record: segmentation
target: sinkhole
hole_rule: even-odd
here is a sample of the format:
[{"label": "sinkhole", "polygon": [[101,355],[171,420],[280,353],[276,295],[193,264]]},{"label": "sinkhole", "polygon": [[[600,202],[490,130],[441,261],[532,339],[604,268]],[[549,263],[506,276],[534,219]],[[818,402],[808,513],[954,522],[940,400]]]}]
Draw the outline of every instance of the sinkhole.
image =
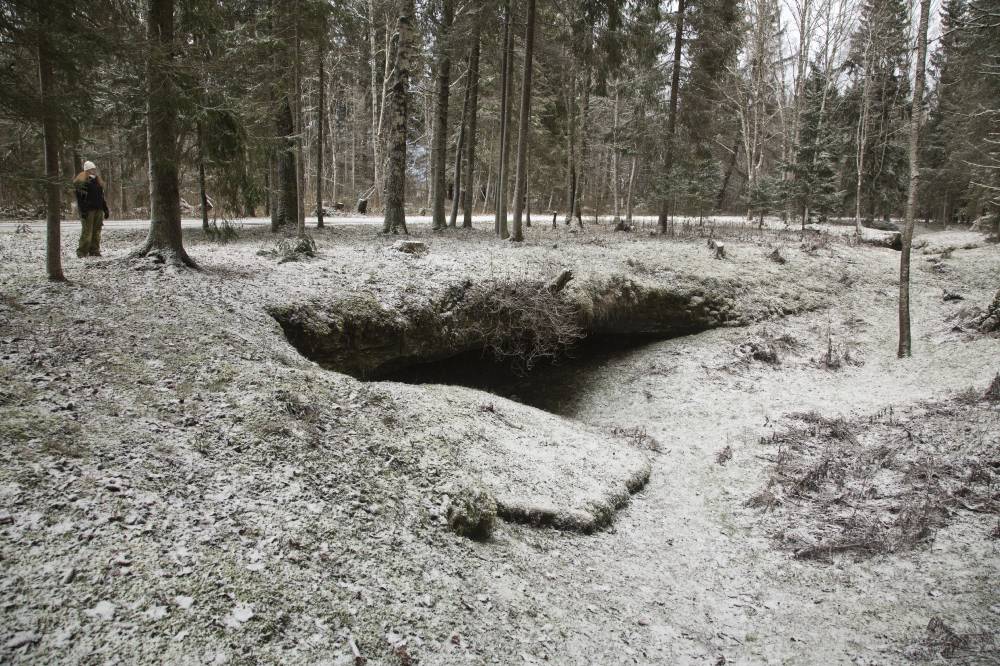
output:
[{"label": "sinkhole", "polygon": [[515,360],[498,358],[483,349],[467,351],[452,357],[433,361],[417,363],[366,378],[375,381],[394,381],[417,385],[426,384],[456,385],[479,390],[563,416],[572,416],[576,411],[575,407],[584,387],[590,382],[599,380],[600,369],[615,361],[664,339],[661,335],[629,335],[620,337],[602,336],[588,337],[567,348],[556,357],[543,359],[527,369]]},{"label": "sinkhole", "polygon": [[558,414],[572,413],[576,384],[611,359],[652,342],[696,333],[720,326],[744,324],[733,305],[735,289],[725,283],[648,284],[617,274],[569,284],[537,281],[488,280],[443,286],[437,296],[401,300],[391,305],[369,293],[357,293],[326,301],[317,299],[267,308],[291,344],[302,354],[327,369],[347,374],[366,381],[397,381],[415,384],[449,384],[480,389]]}]

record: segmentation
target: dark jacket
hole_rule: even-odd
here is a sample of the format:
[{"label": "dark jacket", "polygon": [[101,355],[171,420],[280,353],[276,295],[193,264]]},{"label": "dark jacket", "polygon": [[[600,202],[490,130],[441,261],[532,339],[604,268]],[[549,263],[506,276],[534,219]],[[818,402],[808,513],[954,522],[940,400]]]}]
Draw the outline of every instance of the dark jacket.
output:
[{"label": "dark jacket", "polygon": [[110,216],[109,210],[105,198],[103,188],[95,176],[89,176],[82,182],[77,183],[76,188],[76,196],[79,209],[81,216],[86,215],[89,211],[100,210],[104,212],[105,218]]}]

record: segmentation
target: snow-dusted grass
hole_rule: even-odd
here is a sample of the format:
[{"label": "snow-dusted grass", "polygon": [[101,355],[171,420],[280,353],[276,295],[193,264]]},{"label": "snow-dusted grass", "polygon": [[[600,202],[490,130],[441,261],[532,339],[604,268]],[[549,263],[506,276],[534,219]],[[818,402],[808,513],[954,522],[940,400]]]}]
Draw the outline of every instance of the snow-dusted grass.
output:
[{"label": "snow-dusted grass", "polygon": [[[833,242],[814,249],[793,231],[729,229],[726,261],[712,259],[697,226],[676,241],[588,225],[583,232],[534,226],[524,247],[498,242],[483,228],[435,235],[419,224],[414,230],[431,248],[422,258],[397,252],[366,223],[317,232],[318,258],[284,265],[256,254],[276,244],[267,229],[245,226],[237,243],[216,246],[188,232],[188,248],[204,270],[175,272],[120,260],[143,236],[142,229],[107,230],[104,260],[72,259],[72,230],[63,239],[69,286],[44,282],[42,233],[0,234],[0,591],[1,660],[17,662],[211,662],[353,663],[352,642],[373,663],[399,663],[403,651],[424,663],[578,663],[748,661],[899,661],[898,648],[919,635],[933,612],[960,626],[993,627],[986,586],[998,569],[977,517],[964,515],[927,550],[891,560],[818,567],[774,550],[756,512],[741,505],[759,489],[765,465],[752,445],[794,411],[814,409],[829,416],[946,395],[993,376],[997,339],[954,332],[946,319],[957,305],[940,301],[943,287],[960,290],[971,304],[992,298],[1000,265],[993,245],[953,253],[941,271],[915,261],[915,358],[901,363],[892,356],[897,252]],[[589,364],[563,365],[537,378],[536,390],[548,393],[555,415],[471,389],[363,382],[321,369],[296,353],[266,310],[268,304],[367,298],[398,314],[435,299],[452,283],[496,277],[546,280],[571,268],[581,284],[619,274],[653,284],[731,293],[733,308],[755,324],[666,341]],[[493,541],[482,545],[457,537],[444,524],[448,497],[470,479],[490,486],[501,504],[591,521],[619,506],[648,470],[649,482],[607,529],[589,535],[499,522]],[[800,341],[777,365],[743,361],[736,348],[764,326]],[[864,363],[831,370],[817,362],[832,339]],[[660,453],[637,449],[616,434],[639,429],[656,439]],[[765,257],[778,244],[789,263],[778,265]],[[734,458],[719,466],[715,453],[728,443]]]}]

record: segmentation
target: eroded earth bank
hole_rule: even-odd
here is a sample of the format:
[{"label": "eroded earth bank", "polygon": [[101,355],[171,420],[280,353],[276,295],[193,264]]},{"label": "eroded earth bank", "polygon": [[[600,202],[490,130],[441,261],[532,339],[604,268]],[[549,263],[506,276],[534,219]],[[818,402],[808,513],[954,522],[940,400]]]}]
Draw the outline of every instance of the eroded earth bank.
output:
[{"label": "eroded earth bank", "polygon": [[[44,284],[39,239],[29,234],[0,235],[0,536],[3,662],[388,663],[889,663],[950,657],[987,663],[995,659],[1000,414],[988,388],[1000,369],[999,339],[978,325],[1000,282],[1000,252],[979,233],[923,233],[914,261],[914,358],[894,358],[897,252],[823,235],[770,231],[726,239],[727,259],[714,259],[701,237],[671,240],[592,227],[581,233],[533,227],[523,248],[499,244],[485,231],[436,234],[416,226],[427,251],[401,252],[367,226],[335,226],[317,235],[317,256],[284,263],[269,233],[246,229],[236,242],[220,246],[194,234],[187,239],[201,272],[121,260],[140,232],[108,232],[107,259],[69,264],[71,286]],[[457,536],[446,524],[450,504],[469,487],[494,497],[500,517],[486,542]]]}]

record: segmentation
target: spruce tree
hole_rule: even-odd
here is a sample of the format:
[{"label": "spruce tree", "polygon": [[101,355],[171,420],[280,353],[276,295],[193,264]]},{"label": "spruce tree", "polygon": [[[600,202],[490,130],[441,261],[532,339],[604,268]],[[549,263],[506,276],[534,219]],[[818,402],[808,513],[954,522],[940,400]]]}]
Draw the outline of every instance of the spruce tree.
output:
[{"label": "spruce tree", "polygon": [[944,223],[950,223],[961,213],[970,176],[969,157],[969,140],[966,127],[974,77],[968,52],[967,16],[968,12],[966,0],[946,0],[941,11],[941,35],[936,49],[930,58],[930,71],[937,81],[930,100],[931,105],[922,148],[925,178],[922,182],[921,198],[935,209],[927,212]]},{"label": "spruce tree", "polygon": [[794,162],[788,167],[795,177],[787,182],[786,194],[800,215],[803,229],[814,213],[823,221],[840,206],[842,197],[838,187],[839,177],[837,161],[842,145],[830,111],[835,103],[826,87],[827,77],[814,66],[804,83],[802,111],[799,130],[800,134]]}]

